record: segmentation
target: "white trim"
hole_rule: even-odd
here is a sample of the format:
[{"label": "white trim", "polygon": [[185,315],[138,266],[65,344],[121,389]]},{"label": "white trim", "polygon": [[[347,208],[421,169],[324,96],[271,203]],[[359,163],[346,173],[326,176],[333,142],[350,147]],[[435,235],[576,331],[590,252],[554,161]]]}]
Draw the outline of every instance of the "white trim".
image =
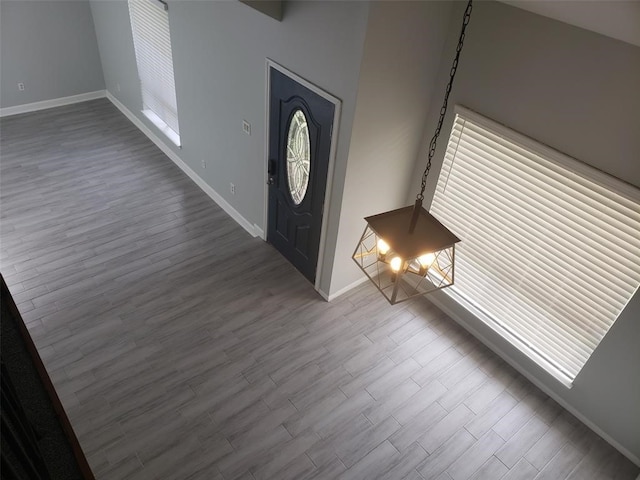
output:
[{"label": "white trim", "polygon": [[36,102],[9,107],[0,108],[0,117],[8,116],[31,112],[68,105],[106,97],[107,93],[105,89],[96,91],[70,96]]},{"label": "white trim", "polygon": [[264,240],[265,238],[265,233],[263,229],[261,227],[254,223],[253,226],[253,227],[255,234],[254,236],[258,237]]},{"label": "white trim", "polygon": [[341,110],[342,104],[341,100],[325,91],[270,59],[266,57],[265,73],[266,77],[265,86],[265,100],[266,104],[265,113],[265,148],[264,175],[265,182],[264,193],[264,217],[263,221],[265,236],[263,237],[266,241],[266,233],[268,226],[268,178],[267,167],[269,159],[268,145],[269,141],[269,130],[270,68],[277,70],[328,101],[334,104],[334,114],[325,192],[323,213],[316,271],[316,278],[314,288],[328,301],[338,295],[329,296],[319,288],[323,277],[323,263],[325,255],[328,224],[336,156],[337,154],[338,134],[340,126]]},{"label": "white trim", "polygon": [[150,109],[143,109],[142,112],[147,118],[150,121],[171,141],[177,146],[181,148],[181,142],[179,134],[169,127],[169,125]]},{"label": "white trim", "polygon": [[322,292],[320,292],[322,296],[326,298],[330,302],[360,285],[364,283],[368,280],[368,277],[364,276],[356,281],[344,287],[329,295],[327,295]]},{"label": "white trim", "polygon": [[[429,300],[452,319],[484,344],[491,350],[499,356],[542,391],[554,400],[607,442],[635,464],[640,466],[640,459],[587,418],[561,397],[549,388],[525,367],[472,326],[460,315],[459,315],[438,297],[438,293],[445,296],[445,292],[438,292],[429,296]],[[453,299],[449,297],[450,302],[458,303]],[[464,308],[464,305],[458,304]]]},{"label": "white trim", "polygon": [[106,96],[116,107],[158,147],[218,205],[253,237],[259,236],[264,233],[253,225],[236,210],[219,194],[198,175],[165,143],[154,133],[135,115],[109,92],[107,91]]},{"label": "white trim", "polygon": [[269,153],[269,125],[270,103],[270,61],[267,57],[266,61],[265,72],[265,122],[263,147],[264,149],[263,174],[264,185],[263,219],[263,232],[264,236],[261,238],[266,242],[267,240],[268,218],[268,207],[269,203],[268,194],[268,175]]}]

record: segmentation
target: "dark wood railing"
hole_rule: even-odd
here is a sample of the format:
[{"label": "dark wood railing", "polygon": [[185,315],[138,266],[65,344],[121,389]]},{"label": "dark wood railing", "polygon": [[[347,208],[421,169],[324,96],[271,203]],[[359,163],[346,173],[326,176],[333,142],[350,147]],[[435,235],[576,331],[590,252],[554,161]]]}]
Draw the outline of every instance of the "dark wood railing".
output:
[{"label": "dark wood railing", "polygon": [[[2,325],[1,372],[1,446],[0,450],[2,479],[55,480],[63,470],[66,479],[95,480],[60,400],[4,280],[0,274],[1,286]],[[46,433],[48,442],[56,441],[54,448],[48,443],[45,455],[41,443]]]}]

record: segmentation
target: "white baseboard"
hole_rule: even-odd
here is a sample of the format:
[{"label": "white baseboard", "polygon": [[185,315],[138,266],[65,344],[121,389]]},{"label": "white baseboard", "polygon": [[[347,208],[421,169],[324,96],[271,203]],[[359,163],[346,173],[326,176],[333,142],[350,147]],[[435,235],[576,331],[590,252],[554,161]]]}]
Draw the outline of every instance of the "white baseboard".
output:
[{"label": "white baseboard", "polygon": [[329,302],[335,299],[351,290],[364,283],[368,280],[368,277],[364,276],[356,281],[331,294],[328,295],[321,291],[318,292]]},{"label": "white baseboard", "polygon": [[518,362],[493,342],[488,339],[439,299],[434,295],[430,295],[428,299],[452,319],[504,360],[541,390],[554,400],[583,423],[636,465],[640,466],[640,459],[614,439],[563,399],[555,394],[552,390],[547,387]]},{"label": "white baseboard", "polygon": [[256,236],[266,241],[266,236],[264,230],[256,224],[253,224],[253,228]]},{"label": "white baseboard", "polygon": [[101,90],[71,96],[36,102],[20,105],[10,107],[0,108],[0,117],[15,115],[25,113],[52,108],[71,104],[78,103],[105,97],[107,93],[106,90]]},{"label": "white baseboard", "polygon": [[158,147],[218,205],[253,237],[264,237],[264,232],[256,225],[252,224],[236,210],[219,194],[194,171],[162,140],[154,133],[136,116],[123,104],[109,92],[107,91],[106,96],[116,107]]}]

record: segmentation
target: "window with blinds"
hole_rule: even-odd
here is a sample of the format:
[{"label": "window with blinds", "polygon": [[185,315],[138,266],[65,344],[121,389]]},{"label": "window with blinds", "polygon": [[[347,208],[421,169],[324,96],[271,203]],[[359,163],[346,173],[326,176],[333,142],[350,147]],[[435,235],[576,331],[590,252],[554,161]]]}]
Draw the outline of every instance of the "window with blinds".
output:
[{"label": "window with blinds", "polygon": [[456,248],[456,283],[446,292],[462,303],[558,379],[569,386],[640,285],[640,193],[638,189],[551,149],[462,107],[456,107],[456,115],[430,212],[462,239]]},{"label": "window with blinds", "polygon": [[129,9],[136,59],[141,87],[143,106],[143,113],[175,143],[180,146],[178,117],[171,45],[167,4],[156,0],[128,0]]}]

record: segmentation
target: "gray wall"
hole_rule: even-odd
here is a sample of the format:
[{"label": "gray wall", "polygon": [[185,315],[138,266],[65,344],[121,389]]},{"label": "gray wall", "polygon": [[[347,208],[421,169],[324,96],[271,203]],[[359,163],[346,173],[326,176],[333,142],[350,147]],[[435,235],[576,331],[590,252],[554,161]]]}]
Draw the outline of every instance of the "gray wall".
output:
[{"label": "gray wall", "polygon": [[284,7],[283,0],[239,0],[243,3],[277,20],[282,20]]},{"label": "gray wall", "polygon": [[[475,4],[459,71],[453,91],[451,105],[458,103],[640,188],[640,94],[640,48],[493,1]],[[461,321],[515,361],[537,382],[607,434],[638,459],[640,455],[640,292],[637,292],[577,378],[570,390],[561,385],[469,313],[452,302],[441,292],[433,297],[454,312]],[[454,52],[464,5],[455,6],[440,70],[439,87],[444,87]],[[423,153],[435,125],[441,94],[438,90],[433,99],[424,139]],[[440,159],[434,166],[429,182],[427,198],[431,199],[441,164]],[[425,162],[419,161],[414,172],[414,188]],[[447,142],[440,142],[436,158],[441,159]],[[454,116],[449,114],[443,131],[449,131]]]},{"label": "gray wall", "polygon": [[[56,1],[25,1],[1,0],[0,5],[0,106],[4,108],[101,90],[105,88],[94,28],[88,0]],[[17,85],[19,81],[25,84],[25,91],[19,91]]]},{"label": "gray wall", "polygon": [[331,294],[335,294],[362,278],[362,273],[350,258],[365,227],[364,217],[404,206],[408,185],[419,148],[447,31],[452,4],[448,2],[394,2],[372,2],[358,87],[358,95],[340,216],[340,227],[335,249]]},{"label": "gray wall", "polygon": [[[321,1],[287,2],[283,20],[279,22],[239,2],[183,1],[171,3],[169,13],[182,149],[175,149],[177,154],[248,221],[264,228],[265,156],[265,59],[270,58],[342,100],[342,114],[338,137],[337,156],[328,225],[329,244],[335,245],[345,172],[356,100],[359,71],[369,7],[367,2],[325,2]],[[91,5],[108,91],[152,129],[156,130],[140,112],[141,101],[126,1],[91,0]],[[248,136],[241,131],[243,118],[252,124],[252,135]],[[325,269],[331,270],[333,256],[325,257]],[[230,181],[236,185],[236,195],[230,195]],[[200,166],[203,160],[207,162],[206,170]],[[328,290],[328,276],[324,288]]]}]

